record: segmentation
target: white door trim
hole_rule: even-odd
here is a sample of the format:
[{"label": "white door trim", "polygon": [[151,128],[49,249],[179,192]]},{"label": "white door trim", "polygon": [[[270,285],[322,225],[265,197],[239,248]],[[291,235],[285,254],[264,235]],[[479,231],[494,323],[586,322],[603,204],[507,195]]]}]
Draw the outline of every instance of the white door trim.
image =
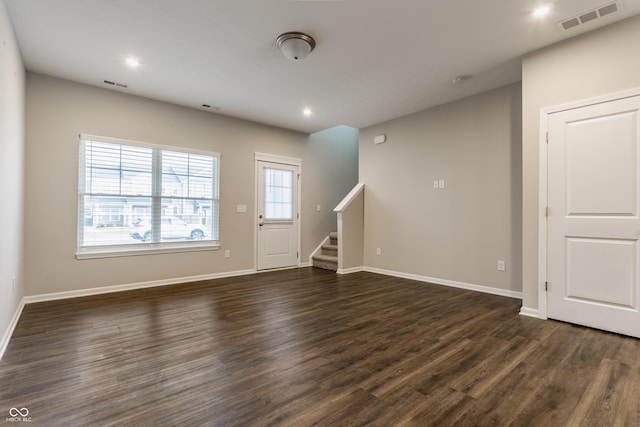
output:
[{"label": "white door trim", "polygon": [[297,184],[297,212],[299,216],[297,223],[297,250],[299,255],[297,259],[297,267],[301,266],[302,253],[301,252],[301,224],[303,217],[301,210],[302,180],[302,159],[295,158],[264,153],[254,152],[254,213],[253,217],[254,243],[254,271],[258,271],[258,236],[257,232],[258,226],[258,184],[258,165],[261,161],[266,162],[275,163],[297,167],[299,178]]},{"label": "white door trim", "polygon": [[267,162],[283,164],[293,166],[302,166],[302,159],[295,158],[265,153],[255,152],[254,155],[254,161],[263,161]]},{"label": "white door trim", "polygon": [[547,136],[549,117],[552,114],[568,110],[622,99],[640,95],[640,87],[570,102],[553,106],[545,107],[540,110],[539,147],[539,187],[538,210],[538,318],[547,319],[547,294],[545,286],[547,279],[547,246],[548,244],[547,233],[548,173],[548,157]]}]

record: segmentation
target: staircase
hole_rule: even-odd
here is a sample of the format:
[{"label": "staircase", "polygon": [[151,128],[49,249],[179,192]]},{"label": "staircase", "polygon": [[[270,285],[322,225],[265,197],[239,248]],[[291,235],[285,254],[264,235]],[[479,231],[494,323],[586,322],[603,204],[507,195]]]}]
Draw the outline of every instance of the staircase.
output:
[{"label": "staircase", "polygon": [[337,271],[338,267],[338,236],[337,232],[331,232],[329,238],[329,243],[322,245],[320,254],[315,254],[312,258],[312,263],[314,267],[335,271]]}]

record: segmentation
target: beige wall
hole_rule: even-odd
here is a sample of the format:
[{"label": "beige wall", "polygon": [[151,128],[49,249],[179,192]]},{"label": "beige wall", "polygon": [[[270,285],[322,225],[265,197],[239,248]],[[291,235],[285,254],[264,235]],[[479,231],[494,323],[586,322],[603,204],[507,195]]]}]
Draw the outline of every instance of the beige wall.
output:
[{"label": "beige wall", "polygon": [[[36,74],[27,73],[27,113],[25,243],[25,279],[27,294],[31,295],[151,281],[165,280],[246,270],[254,268],[254,151],[302,159],[302,262],[306,260],[311,252],[329,232],[335,229],[335,216],[329,208],[335,200],[339,201],[357,181],[357,140],[351,133],[343,134],[336,132],[329,137],[321,138],[235,119]],[[77,211],[78,133],[85,133],[173,146],[221,152],[221,195],[220,226],[221,250],[86,260],[75,260]],[[345,157],[337,160],[325,152],[335,153],[336,146]],[[236,204],[247,204],[247,213],[236,213]],[[321,179],[327,169],[333,175],[329,181]],[[224,259],[224,249],[231,249],[231,258]],[[327,207],[319,213],[314,211],[317,204]],[[342,191],[334,182],[340,182],[346,190]]]},{"label": "beige wall", "polygon": [[[8,15],[4,1],[0,1],[0,184],[0,338],[4,337],[23,295],[23,270],[22,266],[23,248],[22,240],[24,149],[24,113],[25,91],[25,74],[19,50]],[[0,355],[2,351],[3,339],[0,343]]]},{"label": "beige wall", "polygon": [[347,272],[351,269],[362,269],[364,262],[363,244],[364,240],[364,203],[365,191],[363,188],[338,215],[338,235],[339,259],[338,272],[342,273]]},{"label": "beige wall", "polygon": [[638,42],[640,38],[640,16],[638,16],[550,47],[526,55],[523,60],[523,240],[523,306],[533,310],[538,309],[538,220],[541,209],[538,200],[540,124],[540,108],[552,106],[633,88],[640,87],[640,57],[638,53]]},{"label": "beige wall", "polygon": [[[477,285],[515,292],[521,291],[521,85],[514,84],[505,87],[361,130],[360,135],[360,181],[366,185],[364,254],[366,267]],[[446,189],[438,190],[433,189],[433,180],[445,179]],[[387,143],[374,145],[374,136],[386,133]],[[497,260],[506,260],[506,272],[497,271]],[[376,248],[381,248],[381,256],[376,256]]]}]

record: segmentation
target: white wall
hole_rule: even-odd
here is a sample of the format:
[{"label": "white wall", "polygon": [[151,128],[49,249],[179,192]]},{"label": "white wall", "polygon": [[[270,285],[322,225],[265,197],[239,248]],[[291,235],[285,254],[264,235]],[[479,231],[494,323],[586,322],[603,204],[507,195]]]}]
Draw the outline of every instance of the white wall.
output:
[{"label": "white wall", "polygon": [[[22,242],[23,216],[24,129],[25,75],[20,54],[4,1],[0,1],[0,237],[0,338],[5,337],[13,316],[23,295],[23,246]],[[2,352],[4,340],[0,342],[0,356]],[[13,285],[15,276],[15,290]]]},{"label": "white wall", "polygon": [[523,255],[523,306],[534,311],[538,308],[538,219],[542,208],[538,203],[539,179],[540,110],[543,108],[633,88],[640,87],[640,56],[637,51],[640,38],[640,15],[527,55],[523,59]]},{"label": "white wall", "polygon": [[[235,119],[41,75],[27,73],[27,94],[25,248],[25,279],[27,295],[34,295],[115,285],[181,278],[254,269],[254,151],[302,159],[302,262],[306,261],[310,253],[330,231],[335,230],[335,215],[331,211],[333,200],[339,201],[357,181],[357,139],[350,133],[333,132],[330,137],[318,138],[295,132]],[[78,151],[78,133],[82,133],[221,152],[220,227],[221,250],[86,260],[75,260],[76,242]],[[236,213],[237,204],[247,204],[247,213]],[[224,259],[224,249],[231,249],[231,258]],[[316,203],[325,208],[319,213],[315,212]]]},{"label": "white wall", "polygon": [[[521,292],[521,87],[518,83],[364,129],[360,133],[360,181],[366,185],[365,208],[365,267],[505,290],[507,294]],[[374,146],[374,136],[386,133],[387,143]],[[433,189],[433,180],[445,179],[446,189]],[[506,260],[506,272],[497,271],[497,260]],[[381,256],[376,255],[376,248],[381,248]]]}]

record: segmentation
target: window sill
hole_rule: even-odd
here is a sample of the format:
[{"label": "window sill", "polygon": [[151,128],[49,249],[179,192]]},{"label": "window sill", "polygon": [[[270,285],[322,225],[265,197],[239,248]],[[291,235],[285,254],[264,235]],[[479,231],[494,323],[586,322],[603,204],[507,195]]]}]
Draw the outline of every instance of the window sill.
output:
[{"label": "window sill", "polygon": [[119,257],[173,253],[218,250],[220,246],[219,242],[189,242],[187,243],[182,242],[178,243],[152,243],[141,245],[113,246],[99,246],[87,248],[80,248],[75,255],[77,260]]}]

